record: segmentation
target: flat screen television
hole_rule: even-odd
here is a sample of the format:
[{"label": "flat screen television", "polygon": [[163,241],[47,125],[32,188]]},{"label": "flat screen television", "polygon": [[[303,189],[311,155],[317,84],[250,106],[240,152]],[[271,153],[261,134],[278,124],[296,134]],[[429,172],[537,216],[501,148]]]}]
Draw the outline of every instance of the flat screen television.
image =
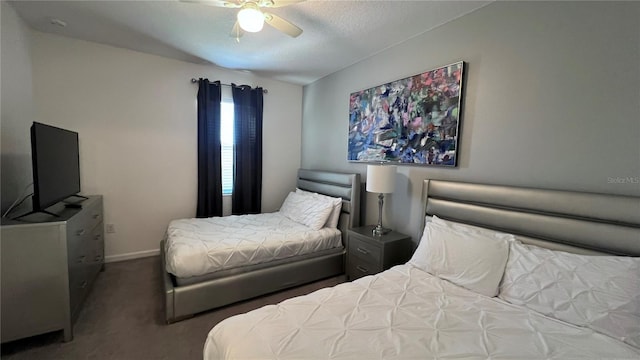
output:
[{"label": "flat screen television", "polygon": [[33,212],[45,212],[44,209],[80,192],[79,150],[78,133],[45,124],[34,122],[31,128],[31,142],[34,189],[33,202]]}]

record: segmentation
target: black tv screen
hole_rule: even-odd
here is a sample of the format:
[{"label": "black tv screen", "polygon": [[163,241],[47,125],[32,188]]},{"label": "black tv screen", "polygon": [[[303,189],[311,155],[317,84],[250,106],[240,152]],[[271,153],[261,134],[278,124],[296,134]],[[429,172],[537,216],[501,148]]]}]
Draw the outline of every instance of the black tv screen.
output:
[{"label": "black tv screen", "polygon": [[31,128],[31,140],[34,188],[33,205],[33,211],[40,211],[70,196],[80,192],[79,154],[78,133],[45,124],[34,122]]}]

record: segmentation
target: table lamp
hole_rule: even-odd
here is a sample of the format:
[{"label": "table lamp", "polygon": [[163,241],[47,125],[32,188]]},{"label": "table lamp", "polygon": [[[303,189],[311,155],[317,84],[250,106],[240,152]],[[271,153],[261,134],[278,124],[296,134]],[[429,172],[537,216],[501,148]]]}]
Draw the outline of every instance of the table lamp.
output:
[{"label": "table lamp", "polygon": [[379,193],[378,198],[379,214],[377,226],[373,230],[373,236],[381,236],[391,231],[382,226],[382,211],[385,193],[391,193],[394,191],[396,170],[396,166],[392,165],[367,165],[367,179],[366,188],[367,192]]}]

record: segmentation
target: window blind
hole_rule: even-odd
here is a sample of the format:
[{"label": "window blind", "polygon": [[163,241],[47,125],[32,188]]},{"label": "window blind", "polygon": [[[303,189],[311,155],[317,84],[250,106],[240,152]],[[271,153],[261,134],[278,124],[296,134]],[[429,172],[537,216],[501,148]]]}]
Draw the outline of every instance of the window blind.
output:
[{"label": "window blind", "polygon": [[234,127],[234,108],[232,100],[223,99],[221,106],[221,149],[222,183],[222,189],[223,195],[232,195],[233,191],[233,175]]}]

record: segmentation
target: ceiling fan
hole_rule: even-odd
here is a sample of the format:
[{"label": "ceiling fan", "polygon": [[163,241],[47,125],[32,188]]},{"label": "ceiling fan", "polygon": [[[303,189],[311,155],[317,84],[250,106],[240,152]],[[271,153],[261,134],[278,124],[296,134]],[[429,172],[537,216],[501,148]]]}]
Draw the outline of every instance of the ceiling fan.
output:
[{"label": "ceiling fan", "polygon": [[302,34],[303,30],[297,26],[279,16],[269,12],[262,10],[262,8],[275,8],[287,6],[305,1],[306,0],[209,0],[181,0],[182,2],[197,3],[211,6],[229,8],[239,8],[237,15],[237,20],[233,27],[230,35],[238,39],[246,32],[257,32],[261,31],[265,22],[274,28],[294,38]]}]

